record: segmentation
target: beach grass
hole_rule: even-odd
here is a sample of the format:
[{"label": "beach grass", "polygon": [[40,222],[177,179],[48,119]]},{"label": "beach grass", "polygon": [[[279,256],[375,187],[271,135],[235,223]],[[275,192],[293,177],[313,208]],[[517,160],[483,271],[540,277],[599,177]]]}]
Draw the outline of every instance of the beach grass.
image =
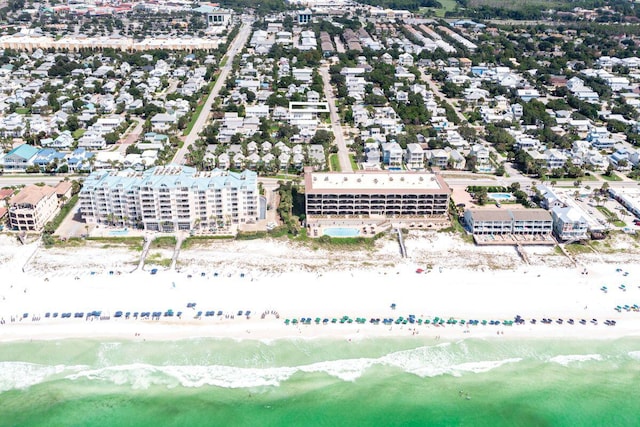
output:
[{"label": "beach grass", "polygon": [[209,243],[213,241],[224,240],[230,240],[234,239],[234,236],[228,235],[206,235],[202,236],[191,236],[182,241],[181,249],[189,249],[199,244],[204,244]]},{"label": "beach grass", "polygon": [[173,236],[161,236],[163,237],[158,237],[153,240],[150,246],[150,248],[159,248],[174,249],[176,245],[177,242],[175,237]]},{"label": "beach grass", "polygon": [[172,261],[171,258],[164,258],[162,254],[155,252],[157,253],[152,253],[148,255],[145,261],[146,266],[147,265],[154,265],[163,267],[167,268],[170,267]]},{"label": "beach grass", "polygon": [[321,248],[329,250],[334,249],[342,249],[361,250],[359,249],[371,250],[375,249],[376,241],[377,240],[385,235],[385,233],[379,233],[371,237],[356,237],[334,238],[325,235],[315,239],[309,239],[303,242],[315,249]]},{"label": "beach grass", "polygon": [[459,234],[463,241],[473,244],[473,236],[467,232],[461,224],[458,211],[454,201],[450,199],[449,207],[449,211],[451,218],[451,226],[439,230],[439,232],[446,233],[455,233]]},{"label": "beach grass", "polygon": [[115,236],[111,237],[89,237],[85,240],[104,244],[103,248],[107,248],[115,246],[127,246],[131,250],[141,252],[143,248],[144,241],[143,237],[127,236],[128,237],[120,236]]},{"label": "beach grass", "polygon": [[589,244],[574,243],[563,246],[565,250],[568,254],[575,255],[594,252],[593,251],[593,250]]}]

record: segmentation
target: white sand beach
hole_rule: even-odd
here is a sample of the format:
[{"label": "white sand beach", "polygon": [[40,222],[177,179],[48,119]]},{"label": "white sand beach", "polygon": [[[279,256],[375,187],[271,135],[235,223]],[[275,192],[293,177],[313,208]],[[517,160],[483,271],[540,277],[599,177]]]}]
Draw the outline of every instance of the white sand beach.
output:
[{"label": "white sand beach", "polygon": [[[294,337],[343,337],[348,340],[371,336],[424,336],[449,340],[470,337],[542,337],[613,338],[640,334],[640,312],[613,309],[640,303],[640,265],[628,262],[638,254],[635,241],[621,241],[615,245],[627,245],[625,254],[592,253],[581,255],[574,261],[550,248],[526,248],[527,265],[512,247],[477,248],[443,233],[415,233],[406,239],[409,258],[401,259],[395,240],[382,239],[374,250],[330,250],[318,247],[296,245],[283,240],[222,241],[181,251],[177,271],[161,270],[153,276],[148,269],[134,271],[140,253],[125,247],[98,245],[45,249],[34,243],[22,246],[5,236],[1,237],[0,254],[0,341],[106,337],[161,340],[198,337],[230,337],[238,339],[272,339]],[[417,325],[427,319],[511,320],[519,314],[527,321],[520,325]],[[369,323],[369,319],[404,318],[414,315],[416,323],[386,325]],[[101,319],[73,318],[76,312],[101,311]],[[366,318],[366,323],[331,323],[331,318]],[[285,319],[312,318],[311,325],[285,325]],[[144,320],[133,313],[163,312],[159,320]],[[541,324],[543,317],[555,320],[552,324]],[[72,313],[71,319],[60,319],[61,313]],[[607,319],[616,321],[615,327],[603,324]],[[163,316],[171,308],[174,317]],[[215,311],[215,316],[205,316],[206,311]],[[196,308],[187,308],[188,303],[196,303]]]}]

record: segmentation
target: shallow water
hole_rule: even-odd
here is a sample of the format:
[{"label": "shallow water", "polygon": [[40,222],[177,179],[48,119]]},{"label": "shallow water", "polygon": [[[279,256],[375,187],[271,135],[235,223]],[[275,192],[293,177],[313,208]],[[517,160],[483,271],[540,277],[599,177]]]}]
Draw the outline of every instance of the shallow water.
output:
[{"label": "shallow water", "polygon": [[93,426],[224,425],[271,426],[294,425],[317,426],[355,425],[506,426],[637,426],[637,403],[640,396],[640,339],[578,341],[558,340],[469,340],[442,344],[429,339],[386,339],[340,340],[281,340],[270,342],[202,339],[173,342],[151,342],[74,340],[0,344],[0,426],[41,426],[62,425]]}]

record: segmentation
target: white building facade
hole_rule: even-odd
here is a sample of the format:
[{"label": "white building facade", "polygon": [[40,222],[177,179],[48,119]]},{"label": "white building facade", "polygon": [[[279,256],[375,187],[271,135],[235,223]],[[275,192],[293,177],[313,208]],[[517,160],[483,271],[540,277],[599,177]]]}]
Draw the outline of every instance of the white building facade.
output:
[{"label": "white building facade", "polygon": [[195,168],[175,165],[153,167],[143,172],[136,172],[130,169],[122,171],[97,171],[88,176],[80,193],[81,213],[87,223],[129,226],[154,231],[171,232],[177,230],[191,230],[198,227],[208,229],[227,227],[233,224],[253,223],[258,220],[259,212],[257,181],[257,174],[249,170],[238,173],[219,170],[197,172]]}]

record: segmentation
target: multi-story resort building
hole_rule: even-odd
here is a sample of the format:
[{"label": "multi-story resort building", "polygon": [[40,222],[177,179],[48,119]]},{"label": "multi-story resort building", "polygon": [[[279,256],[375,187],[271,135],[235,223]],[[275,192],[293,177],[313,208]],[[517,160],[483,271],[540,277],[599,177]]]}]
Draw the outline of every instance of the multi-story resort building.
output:
[{"label": "multi-story resort building", "polygon": [[14,230],[25,231],[40,231],[46,223],[56,212],[58,208],[58,199],[55,188],[48,186],[41,186],[31,185],[26,187],[10,199],[9,204],[9,227]]},{"label": "multi-story resort building", "polygon": [[316,224],[326,225],[337,220],[353,220],[372,223],[383,221],[412,221],[416,223],[428,221],[441,221],[447,218],[450,189],[440,176],[431,173],[415,172],[402,173],[385,171],[365,171],[353,173],[319,173],[305,168],[305,190],[307,223],[311,225]]},{"label": "multi-story resort building", "polygon": [[169,232],[177,230],[214,229],[234,224],[253,223],[259,219],[259,205],[256,172],[246,171],[240,173],[218,170],[198,172],[195,168],[175,165],[153,167],[143,172],[136,172],[130,169],[122,171],[97,171],[88,176],[80,193],[81,213],[88,224],[109,224],[142,228],[146,230]]}]

